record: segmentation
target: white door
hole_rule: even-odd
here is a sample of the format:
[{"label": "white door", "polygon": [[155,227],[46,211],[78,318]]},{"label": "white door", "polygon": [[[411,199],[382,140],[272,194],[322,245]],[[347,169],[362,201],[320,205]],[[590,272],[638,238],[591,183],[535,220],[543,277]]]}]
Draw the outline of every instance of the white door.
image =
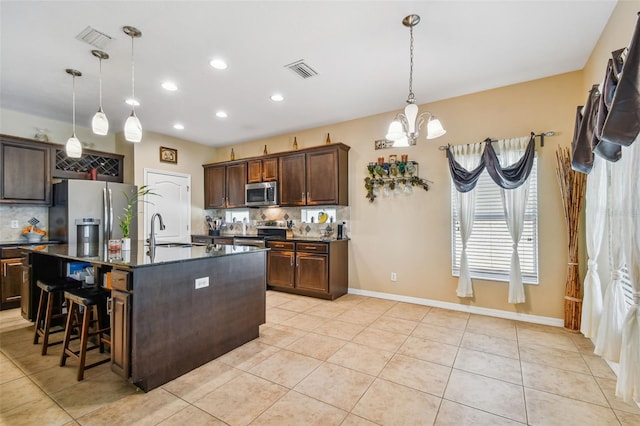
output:
[{"label": "white door", "polygon": [[191,176],[187,174],[175,173],[165,171],[144,169],[144,183],[155,193],[160,196],[149,195],[145,197],[144,210],[144,239],[149,238],[151,217],[155,213],[159,213],[162,217],[165,226],[165,230],[160,230],[159,222],[157,218],[155,225],[156,242],[181,242],[186,243],[190,242],[191,195],[190,191],[191,183]]}]

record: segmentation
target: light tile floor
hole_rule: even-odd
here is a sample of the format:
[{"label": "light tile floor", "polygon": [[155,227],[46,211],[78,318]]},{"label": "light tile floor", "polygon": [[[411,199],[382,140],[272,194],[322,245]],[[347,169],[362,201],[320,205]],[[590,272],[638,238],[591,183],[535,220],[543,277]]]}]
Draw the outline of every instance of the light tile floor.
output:
[{"label": "light tile floor", "polygon": [[44,358],[32,342],[34,325],[20,318],[18,309],[0,312],[0,425],[55,425],[74,424],[101,425],[130,424],[195,425],[370,425],[374,424],[499,425],[640,425],[640,409],[615,398],[615,375],[603,360],[592,354],[593,347],[588,339],[556,328],[353,295],[331,302],[269,291],[267,295],[267,321],[257,339],[147,394],[112,374],[107,364],[87,371],[83,382],[75,382],[76,363],[70,359],[66,368],[58,367],[61,346],[54,346]]}]

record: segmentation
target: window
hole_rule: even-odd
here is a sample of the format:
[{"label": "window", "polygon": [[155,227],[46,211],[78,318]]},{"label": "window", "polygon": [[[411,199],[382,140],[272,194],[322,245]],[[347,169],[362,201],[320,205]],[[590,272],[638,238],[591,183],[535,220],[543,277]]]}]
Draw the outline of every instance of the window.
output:
[{"label": "window", "polygon": [[320,208],[301,208],[301,221],[304,223],[332,223],[336,220],[336,216],[337,212],[336,208],[318,207]]},{"label": "window", "polygon": [[225,210],[225,222],[229,224],[236,222],[247,222],[248,224],[250,218],[249,214],[249,210],[237,209],[233,210]]},{"label": "window", "polygon": [[[508,230],[503,210],[500,189],[493,181],[485,170],[482,174],[476,186],[476,206],[474,226],[467,247],[471,278],[508,282],[512,250],[512,240]],[[524,284],[538,284],[538,258],[537,247],[538,243],[537,226],[537,158],[536,158],[529,178],[530,182],[528,202],[525,214],[525,220],[523,232],[518,248]],[[452,228],[452,275],[459,276],[460,270],[460,256],[462,248],[457,208],[455,187],[451,182]]]}]

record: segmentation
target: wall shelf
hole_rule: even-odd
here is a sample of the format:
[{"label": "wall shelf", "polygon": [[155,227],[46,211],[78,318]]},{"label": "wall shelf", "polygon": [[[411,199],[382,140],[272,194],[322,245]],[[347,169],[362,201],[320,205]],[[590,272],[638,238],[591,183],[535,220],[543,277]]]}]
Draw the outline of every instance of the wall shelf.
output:
[{"label": "wall shelf", "polygon": [[423,178],[419,177],[419,166],[417,162],[413,161],[406,162],[382,163],[371,162],[367,166],[368,176],[364,179],[367,199],[372,203],[379,195],[389,196],[393,193],[397,193],[411,194],[413,191],[413,187],[420,187],[428,192],[431,182]]}]

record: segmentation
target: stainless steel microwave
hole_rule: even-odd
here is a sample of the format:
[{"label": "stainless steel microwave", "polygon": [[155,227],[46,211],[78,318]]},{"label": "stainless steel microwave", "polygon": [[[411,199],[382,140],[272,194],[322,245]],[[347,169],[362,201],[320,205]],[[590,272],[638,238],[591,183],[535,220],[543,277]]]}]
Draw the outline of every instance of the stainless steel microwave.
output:
[{"label": "stainless steel microwave", "polygon": [[246,184],[245,189],[245,202],[246,206],[262,207],[263,206],[277,206],[279,201],[278,196],[278,187],[277,182],[262,182],[260,183],[256,183]]}]

